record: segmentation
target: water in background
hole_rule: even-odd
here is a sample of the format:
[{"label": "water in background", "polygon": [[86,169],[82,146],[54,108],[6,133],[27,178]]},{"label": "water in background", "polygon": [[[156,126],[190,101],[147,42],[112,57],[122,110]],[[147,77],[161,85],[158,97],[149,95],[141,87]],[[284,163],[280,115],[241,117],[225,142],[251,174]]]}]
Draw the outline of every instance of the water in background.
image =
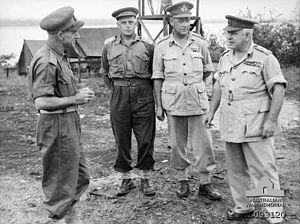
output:
[{"label": "water in background", "polygon": [[[47,33],[38,26],[17,26],[13,27],[9,26],[0,26],[0,55],[5,55],[9,54],[14,53],[16,57],[9,63],[13,64],[17,62],[19,58],[21,52],[24,39],[31,40],[47,40]],[[222,30],[226,25],[225,20],[224,23],[204,23],[203,28],[206,36],[212,33],[216,33],[220,38],[221,43],[223,39],[222,34]],[[162,28],[161,23],[146,23],[147,28],[154,38]],[[143,36],[147,37],[144,31],[142,30]],[[84,26],[87,27],[92,27],[90,26]],[[110,27],[109,25],[105,27]],[[102,25],[98,27],[103,27]]]}]

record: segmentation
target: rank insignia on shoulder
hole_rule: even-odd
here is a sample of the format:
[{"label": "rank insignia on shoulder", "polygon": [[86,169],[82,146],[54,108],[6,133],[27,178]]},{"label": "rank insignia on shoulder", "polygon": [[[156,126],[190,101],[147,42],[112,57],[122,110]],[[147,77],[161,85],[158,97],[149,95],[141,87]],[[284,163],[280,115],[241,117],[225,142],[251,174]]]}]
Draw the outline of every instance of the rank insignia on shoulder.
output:
[{"label": "rank insignia on shoulder", "polygon": [[261,64],[261,62],[253,61],[244,61],[244,64],[249,66],[260,67],[261,67],[262,62]]}]

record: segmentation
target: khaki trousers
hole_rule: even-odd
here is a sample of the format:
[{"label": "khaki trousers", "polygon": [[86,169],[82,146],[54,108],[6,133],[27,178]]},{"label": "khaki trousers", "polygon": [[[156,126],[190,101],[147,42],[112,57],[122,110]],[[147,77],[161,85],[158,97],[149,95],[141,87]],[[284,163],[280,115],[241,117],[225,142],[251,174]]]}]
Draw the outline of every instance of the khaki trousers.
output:
[{"label": "khaki trousers", "polygon": [[[202,115],[186,116],[178,116],[168,115],[170,124],[171,145],[172,149],[171,160],[171,167],[178,170],[183,171],[191,165],[194,170],[199,173],[200,177],[200,184],[206,184],[211,182],[210,178],[210,174],[212,170],[216,167],[213,150],[212,149],[210,140],[205,127],[202,120]],[[189,160],[188,155],[187,146],[188,138],[190,140],[195,160],[194,164]]]},{"label": "khaki trousers", "polygon": [[228,173],[228,178],[231,191],[235,204],[234,211],[237,213],[245,213],[253,210],[255,208],[249,206],[248,202],[250,202],[246,196],[246,191],[252,190],[256,188],[259,181],[264,177],[268,177],[274,184],[274,189],[279,189],[279,178],[275,163],[274,146],[274,138],[268,138],[260,141],[255,142],[235,143],[226,142],[226,161]]}]

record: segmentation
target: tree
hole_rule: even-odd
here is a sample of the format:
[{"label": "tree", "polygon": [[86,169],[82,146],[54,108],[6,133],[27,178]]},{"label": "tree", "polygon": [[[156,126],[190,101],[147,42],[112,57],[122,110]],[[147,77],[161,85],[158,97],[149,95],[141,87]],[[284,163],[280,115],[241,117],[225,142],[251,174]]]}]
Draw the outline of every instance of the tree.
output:
[{"label": "tree", "polygon": [[15,55],[12,53],[8,55],[0,55],[0,63],[1,67],[5,67],[9,66],[9,60],[13,59],[14,57],[15,59]]}]

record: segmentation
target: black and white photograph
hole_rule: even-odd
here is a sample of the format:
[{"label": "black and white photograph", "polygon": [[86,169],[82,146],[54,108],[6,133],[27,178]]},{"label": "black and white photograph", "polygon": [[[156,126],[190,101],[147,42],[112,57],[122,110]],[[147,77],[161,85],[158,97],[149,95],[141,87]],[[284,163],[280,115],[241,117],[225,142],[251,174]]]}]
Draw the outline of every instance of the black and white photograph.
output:
[{"label": "black and white photograph", "polygon": [[232,224],[300,224],[300,0],[186,0],[1,0],[0,5],[0,224]]}]

